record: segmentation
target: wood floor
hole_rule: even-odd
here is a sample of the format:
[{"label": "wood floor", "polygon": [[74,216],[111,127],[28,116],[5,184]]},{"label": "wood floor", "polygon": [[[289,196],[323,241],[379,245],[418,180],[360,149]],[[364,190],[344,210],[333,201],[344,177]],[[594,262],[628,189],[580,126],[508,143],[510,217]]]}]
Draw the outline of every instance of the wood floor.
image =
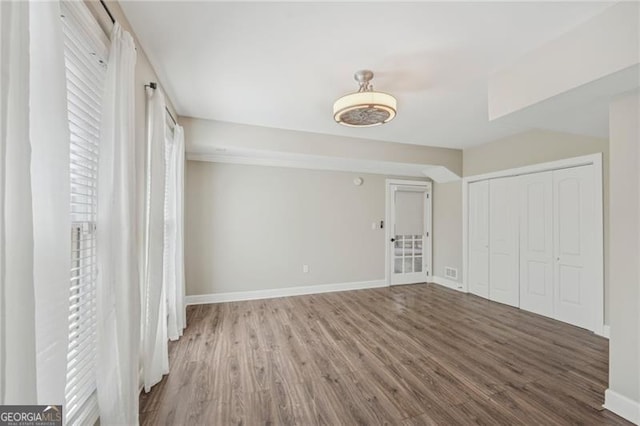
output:
[{"label": "wood floor", "polygon": [[354,425],[359,424],[440,425],[473,424],[498,425],[629,424],[601,407],[608,374],[608,341],[582,329],[429,283],[389,288],[189,307],[186,334],[170,346],[171,373],[140,400],[141,424],[212,425],[298,424]]}]

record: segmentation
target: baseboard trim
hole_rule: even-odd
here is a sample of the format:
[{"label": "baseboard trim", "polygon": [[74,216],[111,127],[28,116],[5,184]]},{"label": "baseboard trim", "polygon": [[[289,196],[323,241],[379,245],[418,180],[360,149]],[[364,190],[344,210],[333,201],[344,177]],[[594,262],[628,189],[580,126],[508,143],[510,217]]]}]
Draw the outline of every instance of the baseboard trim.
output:
[{"label": "baseboard trim", "polygon": [[603,324],[602,333],[595,333],[597,334],[608,339],[609,339],[610,335],[610,326],[608,325],[604,325]]},{"label": "baseboard trim", "polygon": [[185,296],[186,305],[208,304],[239,301],[254,300],[293,296],[355,290],[377,288],[389,286],[385,279],[368,281],[329,284],[306,286],[250,291],[220,293]]},{"label": "baseboard trim", "polygon": [[608,388],[605,392],[605,399],[604,408],[637,425],[640,423],[640,403],[624,396]]},{"label": "baseboard trim", "polygon": [[437,276],[432,276],[431,281],[432,282],[439,285],[452,289],[459,291],[464,292],[464,289],[463,284],[449,279]]}]

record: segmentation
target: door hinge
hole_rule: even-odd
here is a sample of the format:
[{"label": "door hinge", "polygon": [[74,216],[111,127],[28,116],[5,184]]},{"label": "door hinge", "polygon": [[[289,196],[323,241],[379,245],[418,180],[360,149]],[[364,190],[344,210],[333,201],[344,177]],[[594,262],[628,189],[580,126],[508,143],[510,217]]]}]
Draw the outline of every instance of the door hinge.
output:
[{"label": "door hinge", "polygon": [[426,195],[427,199],[430,198],[430,194],[428,192]]},{"label": "door hinge", "polygon": [[426,232],[426,237],[429,237],[429,232]]}]

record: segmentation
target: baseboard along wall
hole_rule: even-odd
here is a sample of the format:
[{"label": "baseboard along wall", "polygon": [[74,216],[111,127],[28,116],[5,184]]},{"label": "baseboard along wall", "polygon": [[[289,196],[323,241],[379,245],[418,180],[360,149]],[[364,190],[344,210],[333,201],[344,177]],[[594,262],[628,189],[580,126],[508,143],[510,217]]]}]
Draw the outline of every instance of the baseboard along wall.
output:
[{"label": "baseboard along wall", "polygon": [[386,280],[381,279],[379,280],[329,284],[306,286],[291,287],[274,289],[207,294],[201,295],[192,295],[186,296],[185,300],[187,305],[207,304],[240,301],[266,299],[282,297],[345,291],[386,287],[388,286]]},{"label": "baseboard along wall", "polygon": [[640,423],[640,403],[624,396],[608,388],[605,392],[605,399],[604,408],[637,425]]},{"label": "baseboard along wall", "polygon": [[454,281],[450,279],[442,277],[436,276],[431,277],[431,282],[452,289],[459,291],[464,292],[464,287],[462,283]]}]

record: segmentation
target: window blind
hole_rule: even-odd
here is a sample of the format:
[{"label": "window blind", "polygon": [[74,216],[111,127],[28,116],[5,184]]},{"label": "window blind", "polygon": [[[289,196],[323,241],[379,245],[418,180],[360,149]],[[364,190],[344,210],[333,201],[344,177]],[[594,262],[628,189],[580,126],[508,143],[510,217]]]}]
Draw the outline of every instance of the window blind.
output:
[{"label": "window blind", "polygon": [[91,424],[98,418],[95,371],[96,345],[96,223],[98,165],[102,101],[108,53],[108,39],[83,2],[62,2],[61,7],[61,18],[64,37],[64,49],[67,83],[68,114],[70,133],[70,156],[71,224],[70,237],[72,242],[69,296],[69,343],[67,361],[67,373],[65,393],[65,411],[68,424]]}]

